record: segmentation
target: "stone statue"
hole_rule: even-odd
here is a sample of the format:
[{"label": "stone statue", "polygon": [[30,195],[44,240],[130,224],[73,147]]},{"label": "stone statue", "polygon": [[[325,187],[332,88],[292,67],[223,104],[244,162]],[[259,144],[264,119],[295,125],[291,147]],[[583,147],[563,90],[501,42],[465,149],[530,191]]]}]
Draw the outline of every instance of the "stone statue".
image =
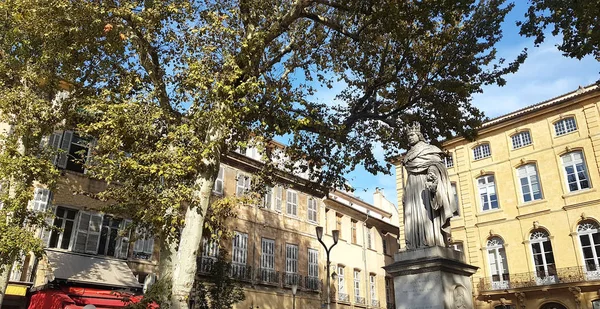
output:
[{"label": "stone statue", "polygon": [[403,159],[403,164],[408,174],[403,196],[404,222],[406,245],[407,249],[413,249],[432,246],[448,246],[450,235],[450,220],[457,208],[453,195],[445,164],[443,160],[444,154],[440,149],[425,142],[418,123],[414,123],[407,131],[410,148]]}]

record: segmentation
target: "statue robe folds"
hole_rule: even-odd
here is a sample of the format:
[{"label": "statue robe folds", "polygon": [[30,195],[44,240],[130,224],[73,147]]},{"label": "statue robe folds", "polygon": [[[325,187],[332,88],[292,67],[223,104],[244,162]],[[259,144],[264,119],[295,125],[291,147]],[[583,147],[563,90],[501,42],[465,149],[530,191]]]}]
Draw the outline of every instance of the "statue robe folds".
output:
[{"label": "statue robe folds", "polygon": [[403,200],[405,236],[407,249],[413,249],[432,246],[447,246],[450,235],[450,220],[457,208],[453,195],[445,164],[442,159],[443,153],[439,148],[420,141],[409,150],[403,159],[403,163],[408,173],[408,177],[404,191]]}]

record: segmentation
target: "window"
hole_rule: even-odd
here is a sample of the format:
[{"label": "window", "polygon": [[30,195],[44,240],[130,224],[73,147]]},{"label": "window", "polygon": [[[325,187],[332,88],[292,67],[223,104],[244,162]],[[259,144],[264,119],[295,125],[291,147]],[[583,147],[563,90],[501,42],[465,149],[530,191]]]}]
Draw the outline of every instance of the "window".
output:
[{"label": "window", "polygon": [[512,144],[513,149],[516,149],[524,147],[529,145],[533,143],[532,142],[531,136],[529,131],[524,131],[513,135],[511,138]]},{"label": "window", "polygon": [[490,145],[486,143],[487,144],[483,144],[476,146],[473,150],[473,155],[475,160],[477,160],[489,157],[491,156],[491,152]]},{"label": "window", "polygon": [[248,192],[249,190],[250,192],[251,184],[251,180],[249,176],[242,173],[238,173],[237,175],[236,192],[236,196],[242,196]]},{"label": "window", "polygon": [[454,217],[459,217],[460,215],[460,207],[457,190],[457,186],[455,182],[451,183],[451,188],[454,200],[454,202],[456,206],[456,211],[452,213]]},{"label": "window", "polygon": [[92,146],[92,142],[83,138],[73,131],[58,131],[50,136],[49,141],[50,146],[56,149],[60,149],[60,151],[54,160],[55,164],[60,168],[68,170],[82,173],[85,171],[84,166],[90,153]]},{"label": "window", "polygon": [[494,176],[492,175],[483,176],[478,178],[478,187],[480,196],[481,210],[486,211],[499,208],[499,205],[497,197]]},{"label": "window", "polygon": [[319,281],[318,277],[319,273],[318,256],[318,250],[312,249],[308,249],[308,277],[306,282],[307,286],[310,290],[317,290],[319,286]]},{"label": "window", "polygon": [[358,270],[354,270],[354,293],[355,299],[359,298],[360,296],[360,271]]},{"label": "window", "polygon": [[330,224],[329,223],[329,209],[327,208],[325,208],[325,233],[328,233],[329,232],[329,228]]},{"label": "window", "polygon": [[294,191],[289,190],[287,191],[286,208],[286,213],[289,215],[293,216],[297,216],[297,193]]},{"label": "window", "polygon": [[596,280],[600,279],[600,226],[595,221],[587,220],[578,225],[577,230],[580,242],[586,273],[588,277],[588,280]]},{"label": "window", "polygon": [[377,299],[376,290],[376,277],[374,274],[370,274],[369,278],[370,290],[370,297],[371,301]]},{"label": "window", "polygon": [[[105,215],[102,219],[102,224],[97,253],[101,255],[113,256],[119,258],[126,259],[128,256],[129,240],[129,236],[122,236],[125,229],[130,222],[129,220],[117,219],[109,215]],[[95,234],[93,230],[94,225],[92,223],[96,214],[91,213],[90,216],[91,216],[89,228],[87,233],[86,252],[89,252],[87,247],[95,243]],[[80,235],[83,231],[80,226],[78,229],[77,242],[75,246],[76,251],[84,252],[77,249],[80,242]],[[81,212],[80,218],[85,216],[85,212]]]},{"label": "window", "polygon": [[382,240],[383,252],[384,254],[388,254],[388,250],[387,243],[388,242],[387,237],[385,232],[382,232],[381,235]]},{"label": "window", "polygon": [[263,198],[263,207],[266,209],[272,209],[273,199],[273,188],[267,186],[265,195]]},{"label": "window", "polygon": [[235,230],[233,239],[232,262],[231,269],[232,277],[242,279],[240,278],[245,278],[246,272],[247,257],[248,241],[248,234],[236,231]]},{"label": "window", "polygon": [[224,168],[225,167],[221,166],[219,167],[219,171],[216,179],[215,180],[213,191],[218,194],[223,194],[224,184]]},{"label": "window", "polygon": [[286,244],[286,270],[285,285],[291,285],[298,284],[300,278],[297,276],[298,268],[298,246],[291,244]]},{"label": "window", "polygon": [[539,285],[544,284],[557,283],[555,263],[552,250],[552,246],[547,232],[542,230],[536,230],[530,234],[530,243],[535,269],[536,281]]},{"label": "window", "polygon": [[345,276],[345,270],[344,266],[338,266],[338,290],[339,294],[344,294],[346,293],[345,288],[345,280],[344,282]]},{"label": "window", "polygon": [[444,156],[444,161],[446,168],[452,168],[454,165],[453,158],[452,154],[449,153]]},{"label": "window", "polygon": [[373,249],[374,245],[373,247],[372,230],[370,227],[365,226],[367,238],[367,248],[369,249]]},{"label": "window", "polygon": [[498,237],[491,237],[487,242],[487,247],[488,261],[490,269],[491,280],[492,284],[492,289],[509,289],[509,274],[505,250],[504,243],[502,239]]},{"label": "window", "polygon": [[50,193],[49,189],[35,188],[33,201],[30,202],[30,209],[34,211],[41,212],[45,212],[48,208],[48,206],[50,198]]},{"label": "window", "polygon": [[308,221],[313,222],[317,222],[317,203],[315,199],[311,197],[310,196],[307,200],[308,209],[307,214],[308,212]]},{"label": "window", "polygon": [[569,118],[562,119],[554,123],[554,127],[556,136],[560,136],[577,130],[576,122],[574,117],[567,117]]},{"label": "window", "polygon": [[357,244],[357,221],[352,219],[351,222],[351,240],[353,244]]},{"label": "window", "polygon": [[339,238],[342,238],[342,216],[340,214],[336,214],[336,228],[339,232]]},{"label": "window", "polygon": [[600,309],[600,300],[594,300],[596,301],[592,301],[592,303],[593,309]]},{"label": "window", "polygon": [[522,195],[523,202],[529,202],[535,200],[541,200],[542,198],[541,188],[537,171],[535,164],[529,164],[522,166],[517,169],[517,175],[519,179]]},{"label": "window", "polygon": [[386,276],[385,281],[386,301],[388,304],[394,303],[394,299],[395,299],[394,295],[393,282],[392,278]]},{"label": "window", "polygon": [[[52,225],[61,230],[53,230],[46,234],[46,237],[42,237],[44,242],[48,236],[48,248],[70,249],[70,241],[74,231],[75,225],[75,220],[77,215],[77,211],[75,210],[62,207],[57,207],[54,219]],[[94,246],[94,254],[96,249]],[[99,223],[97,229],[99,230]]]},{"label": "window", "polygon": [[275,192],[275,199],[274,203],[275,209],[276,211],[281,212],[282,207],[283,189],[281,186],[277,186],[274,188]]},{"label": "window", "polygon": [[581,151],[576,151],[565,154],[561,157],[563,166],[565,170],[566,178],[568,187],[570,192],[576,191],[584,189],[590,188],[590,184],[588,178],[586,165]]},{"label": "window", "polygon": [[204,237],[202,241],[202,251],[201,262],[199,268],[199,272],[204,273],[210,273],[212,269],[212,265],[216,262],[219,252],[219,248],[218,241],[214,239],[208,237]]},{"label": "window", "polygon": [[276,282],[275,263],[275,241],[272,239],[262,238],[261,247],[261,280],[267,282]]},{"label": "window", "polygon": [[138,231],[137,233],[138,238],[134,244],[133,253],[133,258],[138,259],[150,260],[152,257],[154,246],[154,239],[150,233],[142,231]]}]

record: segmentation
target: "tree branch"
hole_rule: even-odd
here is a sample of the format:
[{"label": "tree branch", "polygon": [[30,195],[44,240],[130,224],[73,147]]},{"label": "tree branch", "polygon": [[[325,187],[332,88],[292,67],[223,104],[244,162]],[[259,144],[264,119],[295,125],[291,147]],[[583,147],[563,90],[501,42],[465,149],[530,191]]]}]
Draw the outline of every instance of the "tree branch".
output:
[{"label": "tree branch", "polygon": [[325,17],[304,11],[301,13],[301,17],[303,17],[312,20],[317,23],[321,24],[334,30],[355,41],[359,41],[359,37],[358,34],[349,32],[345,30],[344,30],[342,26],[336,23]]}]

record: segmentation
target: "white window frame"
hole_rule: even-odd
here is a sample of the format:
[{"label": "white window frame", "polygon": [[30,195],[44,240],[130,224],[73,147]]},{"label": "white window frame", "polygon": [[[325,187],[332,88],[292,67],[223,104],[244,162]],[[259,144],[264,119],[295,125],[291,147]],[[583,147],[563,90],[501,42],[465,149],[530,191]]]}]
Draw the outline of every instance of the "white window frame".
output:
[{"label": "white window frame", "polygon": [[491,157],[491,147],[489,143],[483,143],[473,148],[473,156],[474,160],[478,160],[486,158]]},{"label": "white window frame", "polygon": [[291,190],[287,190],[286,199],[286,213],[287,215],[297,217],[298,215],[298,193],[295,191]]},{"label": "white window frame", "polygon": [[270,270],[275,270],[275,239],[263,238],[261,240],[261,269]]},{"label": "white window frame", "polygon": [[[583,151],[577,150],[565,154],[561,156],[561,160],[563,167],[567,189],[569,192],[573,192],[577,191],[591,188],[591,184],[585,159]],[[569,175],[573,175],[575,181],[570,181]],[[571,184],[576,184],[577,188],[572,188]],[[572,173],[569,172],[569,168],[572,169]],[[568,163],[564,161],[568,159]],[[583,185],[587,183],[587,186]],[[576,156],[579,155],[579,158]],[[582,169],[581,171],[578,169]]]},{"label": "white window frame", "polygon": [[453,157],[451,153],[449,153],[444,156],[444,161],[446,168],[453,168],[454,166]]},{"label": "white window frame", "polygon": [[515,134],[511,136],[511,141],[513,151],[514,150],[527,146],[532,144],[532,140],[530,130],[525,130],[527,131],[522,131]]},{"label": "white window frame", "polygon": [[251,188],[251,180],[250,176],[242,172],[238,172],[237,174],[236,181],[236,196],[240,197],[245,195]]},{"label": "white window frame", "polygon": [[148,232],[138,229],[136,232],[138,238],[134,244],[133,249],[133,257],[137,259],[141,259],[150,260],[152,257],[154,249],[154,237]]},{"label": "white window frame", "polygon": [[521,202],[526,203],[543,199],[542,189],[539,174],[538,176],[537,167],[535,163],[531,163],[518,167],[516,171],[519,182],[519,186],[521,191]]},{"label": "white window frame", "polygon": [[343,294],[345,294],[345,280],[344,282],[345,276],[345,267],[340,265],[338,265],[338,293]]},{"label": "white window frame", "polygon": [[[596,222],[590,220],[586,220],[578,224],[577,231],[580,245],[581,255],[583,260],[584,270],[586,273],[587,280],[596,280],[600,279],[600,250],[597,249],[600,247],[600,241],[595,241],[593,236],[600,233],[600,225]],[[589,243],[589,245],[584,245],[583,241],[585,238]],[[586,257],[586,248],[589,252],[588,257]],[[591,264],[587,262],[591,260]]]},{"label": "white window frame", "polygon": [[[553,250],[549,235],[548,233],[542,230],[536,230],[531,233],[530,238],[530,247],[534,268],[534,274],[538,285],[545,284],[556,283],[557,281],[555,260],[553,254]],[[535,254],[534,248],[537,244],[541,252]],[[536,256],[541,257],[541,264],[536,263]],[[548,255],[552,257],[552,262],[548,262]],[[548,243],[549,249],[545,248]],[[550,270],[553,269],[554,273]],[[538,268],[542,268],[539,271]],[[539,276],[540,272],[542,276]]]},{"label": "white window frame", "polygon": [[[478,177],[477,180],[478,190],[480,198],[480,211],[483,212],[500,209],[500,205],[498,197],[497,190],[495,183],[495,176],[492,174]],[[493,206],[493,201],[497,202],[496,203],[496,207]],[[480,180],[484,180],[484,183],[480,183]]]},{"label": "white window frame", "polygon": [[353,273],[354,275],[354,282],[353,280],[354,286],[353,284],[354,289],[354,293],[355,301],[359,296],[360,298],[360,277],[361,273],[360,271],[355,269]]},{"label": "white window frame", "polygon": [[564,118],[559,120],[554,123],[554,129],[556,138],[557,137],[565,135],[569,133],[577,131],[577,124],[575,119],[576,118],[572,116],[570,117]]},{"label": "white window frame", "polygon": [[278,185],[274,187],[274,205],[275,211],[280,212],[282,211],[283,191],[283,187],[279,185]]},{"label": "white window frame", "polygon": [[376,275],[372,274],[369,275],[370,293],[370,301],[377,300],[376,285]]},{"label": "white window frame", "polygon": [[[74,236],[71,241],[70,250],[77,252],[97,254],[102,230],[103,215],[99,213],[83,211],[79,210],[76,221],[77,223]],[[79,242],[83,242],[83,248],[77,248]]]},{"label": "white window frame", "polygon": [[34,193],[34,197],[32,201],[30,202],[29,207],[30,210],[38,212],[44,212],[48,210],[48,206],[50,201],[51,194],[50,190],[42,188],[35,188]]},{"label": "white window frame", "polygon": [[509,274],[507,262],[506,254],[504,246],[504,241],[499,237],[496,236],[488,239],[486,246],[488,258],[488,264],[490,271],[490,276],[492,285],[492,289],[496,290],[499,289],[509,289]]},{"label": "white window frame", "polygon": [[307,218],[309,222],[316,223],[317,221],[317,212],[318,208],[317,205],[317,201],[315,198],[311,197],[307,197]]},{"label": "white window frame", "polygon": [[214,186],[213,188],[213,192],[217,194],[222,195],[224,191],[224,168],[221,164],[219,167],[219,171],[216,179],[215,180]]},{"label": "white window frame", "polygon": [[314,278],[318,278],[319,274],[319,268],[318,259],[319,251],[315,249],[308,248],[308,277]]},{"label": "white window frame", "polygon": [[234,231],[234,236],[232,239],[232,265],[241,265],[245,266],[247,264],[248,242],[248,235],[249,234],[237,231]]},{"label": "white window frame", "polygon": [[296,276],[298,275],[298,270],[299,250],[299,246],[294,244],[286,244],[286,256],[285,277],[285,281],[286,285],[291,285],[297,282]]}]

